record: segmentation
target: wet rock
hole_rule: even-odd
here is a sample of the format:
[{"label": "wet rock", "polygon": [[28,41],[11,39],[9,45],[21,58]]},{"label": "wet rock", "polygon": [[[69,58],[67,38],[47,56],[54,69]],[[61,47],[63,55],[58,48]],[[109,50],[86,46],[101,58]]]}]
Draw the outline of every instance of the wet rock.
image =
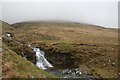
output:
[{"label": "wet rock", "polygon": [[82,75],[82,72],[79,72],[80,75]]},{"label": "wet rock", "polygon": [[120,76],[120,73],[118,73],[119,74]]},{"label": "wet rock", "polygon": [[67,78],[74,77],[76,78],[77,76],[78,78],[82,76],[82,72],[78,70],[80,69],[77,68],[75,69],[67,69],[62,71],[62,74],[66,76],[63,77],[69,77]]},{"label": "wet rock", "polygon": [[87,71],[86,73],[81,71],[77,68],[73,68],[71,69],[58,70],[54,71],[51,73],[61,78],[93,78],[93,75],[91,74],[87,74]]}]

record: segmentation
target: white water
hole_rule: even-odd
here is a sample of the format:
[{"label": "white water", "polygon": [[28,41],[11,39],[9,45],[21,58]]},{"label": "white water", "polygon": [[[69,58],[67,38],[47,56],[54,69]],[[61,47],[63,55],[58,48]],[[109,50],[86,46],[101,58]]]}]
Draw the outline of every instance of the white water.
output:
[{"label": "white water", "polygon": [[34,50],[36,53],[36,60],[37,58],[36,66],[37,66],[42,69],[44,70],[50,67],[53,67],[47,60],[44,56],[45,53],[38,48],[34,48],[33,52]]}]

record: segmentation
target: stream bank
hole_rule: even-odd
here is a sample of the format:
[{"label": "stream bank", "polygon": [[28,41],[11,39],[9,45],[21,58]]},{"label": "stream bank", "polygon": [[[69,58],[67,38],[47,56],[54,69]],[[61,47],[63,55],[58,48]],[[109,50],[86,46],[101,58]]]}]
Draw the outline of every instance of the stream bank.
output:
[{"label": "stream bank", "polygon": [[[88,77],[88,74],[84,74],[86,73],[80,70],[79,70],[78,66],[79,68],[79,64],[81,60],[78,59],[72,55],[68,52],[64,52],[53,49],[54,48],[49,49],[49,48],[47,49],[43,47],[39,46],[39,47],[36,48],[38,48],[42,51],[44,51],[44,55],[47,61],[48,60],[54,67],[52,69],[48,67],[45,71],[46,71],[61,78],[81,78],[85,77],[90,78],[93,76],[89,75]],[[25,58],[29,61],[36,65],[37,59],[36,55],[35,54],[35,53],[32,48],[30,48],[27,44],[23,44],[17,41],[13,40],[10,41],[6,39],[3,40],[7,42],[5,43],[9,43],[7,45],[14,51],[19,55],[20,55]],[[34,47],[37,47],[35,46],[34,44]]]}]

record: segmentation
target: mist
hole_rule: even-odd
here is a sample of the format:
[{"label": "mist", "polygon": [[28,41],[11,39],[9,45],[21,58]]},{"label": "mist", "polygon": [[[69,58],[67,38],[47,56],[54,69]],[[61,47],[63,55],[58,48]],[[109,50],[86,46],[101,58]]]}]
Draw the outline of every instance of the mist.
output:
[{"label": "mist", "polygon": [[109,28],[117,28],[118,26],[118,6],[117,2],[3,2],[2,5],[2,20],[7,22],[11,24],[24,21],[68,21],[91,24],[103,26]]}]

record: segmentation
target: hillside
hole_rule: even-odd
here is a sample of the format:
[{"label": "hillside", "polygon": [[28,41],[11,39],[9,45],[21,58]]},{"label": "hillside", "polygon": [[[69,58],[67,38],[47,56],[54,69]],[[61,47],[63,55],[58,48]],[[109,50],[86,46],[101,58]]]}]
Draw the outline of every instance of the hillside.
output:
[{"label": "hillside", "polygon": [[[30,48],[28,48],[28,44],[39,48],[45,52],[45,56],[48,60],[54,67],[56,72],[60,72],[57,70],[71,69],[71,70],[75,68],[81,69],[80,70],[83,75],[87,75],[95,77],[104,78],[115,78],[117,77],[118,65],[118,34],[117,29],[111,29],[93,25],[81,24],[80,23],[64,22],[65,23],[59,22],[20,22],[22,23],[11,24],[12,28],[7,31],[8,32],[13,35],[12,39],[10,42],[8,39],[4,38],[3,43],[10,51],[11,49],[11,53],[21,56],[22,56],[22,52],[26,54],[28,57],[28,61],[22,58],[22,57],[18,60],[12,61],[14,57],[10,58],[12,63],[21,62],[19,61],[24,60],[25,61],[22,61],[27,63],[22,63],[22,62],[19,64],[26,64],[30,63],[31,67],[36,61],[35,56]],[[38,75],[37,71],[32,74],[34,72],[29,72],[32,76],[37,77],[36,72]],[[54,74],[54,71],[48,70],[47,72],[51,73],[57,76],[59,75]],[[16,66],[17,70],[22,71],[26,70],[27,69],[19,70],[19,66]],[[3,61],[7,61],[5,56],[3,55]],[[38,69],[36,66],[34,70]],[[33,69],[33,67],[32,67],[28,70]],[[5,33],[3,27],[3,33]],[[41,71],[38,72],[41,74]],[[80,77],[84,78],[81,76],[80,76]],[[17,59],[16,57],[14,58]],[[21,74],[23,73],[18,73]]]},{"label": "hillside", "polygon": [[2,36],[3,40],[2,45],[2,77],[5,78],[51,78],[56,77],[42,70],[29,61],[19,55],[11,49],[10,43],[12,42],[12,46],[13,44],[13,40],[15,45],[16,44],[14,39],[12,39],[12,40],[7,37],[6,34],[9,33],[14,34],[14,28],[12,27],[8,24],[4,22],[2,22]]}]

